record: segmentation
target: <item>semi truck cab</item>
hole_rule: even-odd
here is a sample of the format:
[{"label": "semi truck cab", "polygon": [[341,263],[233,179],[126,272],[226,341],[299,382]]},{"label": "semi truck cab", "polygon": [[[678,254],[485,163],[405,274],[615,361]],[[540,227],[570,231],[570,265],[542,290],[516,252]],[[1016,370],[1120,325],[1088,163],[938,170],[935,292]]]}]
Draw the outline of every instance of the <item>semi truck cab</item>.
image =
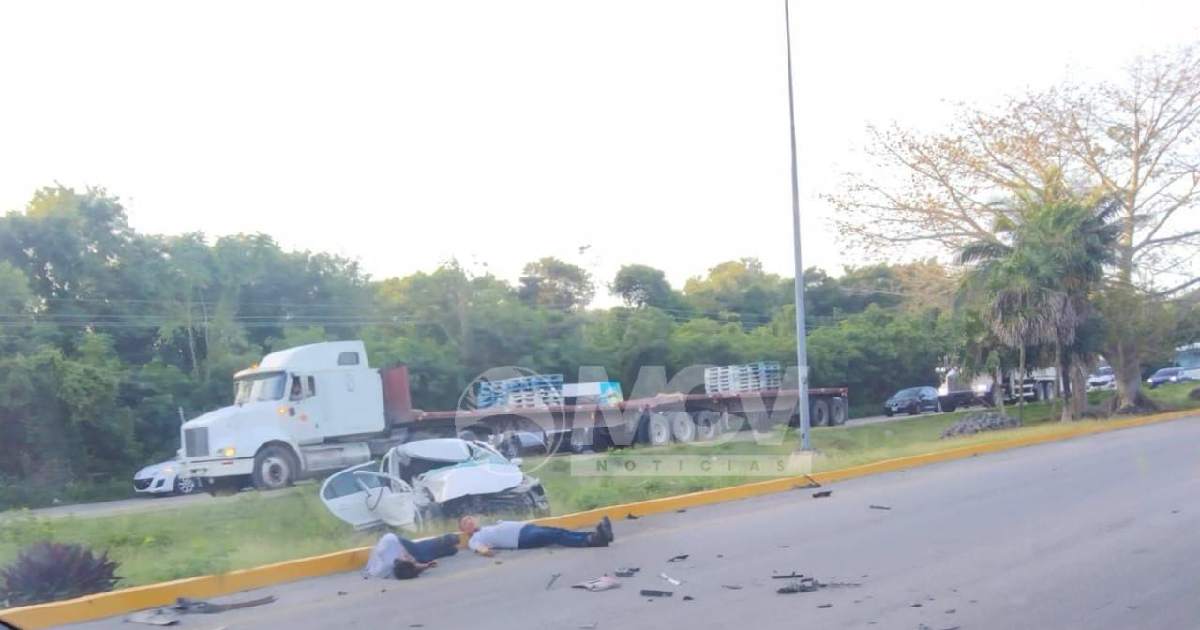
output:
[{"label": "semi truck cab", "polygon": [[183,465],[192,476],[204,477],[221,487],[221,479],[235,483],[250,480],[259,488],[283,487],[307,472],[340,467],[370,458],[366,444],[350,442],[326,447],[339,439],[382,434],[386,428],[380,372],[369,367],[365,347],[361,341],[339,341],[301,346],[265,355],[260,364],[234,374],[234,404],[191,419],[182,425]]}]

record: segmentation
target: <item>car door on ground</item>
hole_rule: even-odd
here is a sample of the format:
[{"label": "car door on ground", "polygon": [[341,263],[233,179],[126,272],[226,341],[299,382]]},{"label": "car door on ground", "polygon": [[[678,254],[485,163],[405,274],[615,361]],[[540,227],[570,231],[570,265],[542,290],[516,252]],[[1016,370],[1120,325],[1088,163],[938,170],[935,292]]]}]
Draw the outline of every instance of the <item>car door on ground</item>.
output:
[{"label": "car door on ground", "polygon": [[372,508],[380,499],[382,493],[387,491],[381,478],[371,475],[357,476],[353,473],[360,471],[378,471],[378,463],[374,461],[346,469],[331,476],[325,481],[321,489],[321,498],[329,510],[338,518],[359,529],[366,529],[381,524],[381,520]]}]

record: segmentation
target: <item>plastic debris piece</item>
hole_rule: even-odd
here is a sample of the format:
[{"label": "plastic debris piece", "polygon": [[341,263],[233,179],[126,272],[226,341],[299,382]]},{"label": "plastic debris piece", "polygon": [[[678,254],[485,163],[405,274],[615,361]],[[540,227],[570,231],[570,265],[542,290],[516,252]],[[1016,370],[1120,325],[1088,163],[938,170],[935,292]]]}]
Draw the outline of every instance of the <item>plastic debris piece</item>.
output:
[{"label": "plastic debris piece", "polygon": [[740,590],[744,587],[742,585],[730,584],[723,584],[722,587],[729,590]]},{"label": "plastic debris piece", "polygon": [[830,603],[824,603],[826,604],[821,604],[816,607],[818,608],[831,608],[833,605]]},{"label": "plastic debris piece", "polygon": [[614,589],[620,587],[620,581],[613,577],[606,575],[572,585],[572,588],[577,588],[586,590],[596,592]]},{"label": "plastic debris piece", "polygon": [[546,585],[545,590],[549,591],[558,578],[561,577],[561,573],[556,572],[551,575]]},{"label": "plastic debris piece", "polygon": [[649,589],[643,589],[640,591],[640,595],[648,597],[673,597],[673,592],[669,591],[665,591]]},{"label": "plastic debris piece", "polygon": [[636,520],[640,518],[640,517],[632,513],[628,513],[626,517],[624,517],[628,520]]},{"label": "plastic debris piece", "polygon": [[617,577],[634,577],[636,573],[640,571],[640,567],[621,567],[614,572]]},{"label": "plastic debris piece", "polygon": [[[276,599],[273,595],[257,599],[220,604],[216,604],[206,601],[180,597],[172,607],[176,611],[187,614],[212,614],[234,609],[253,607],[273,603]],[[345,595],[344,591],[339,591],[339,595]]]},{"label": "plastic debris piece", "polygon": [[833,490],[823,490],[825,491],[820,491],[812,494],[812,498],[826,498],[831,496]]},{"label": "plastic debris piece", "polygon": [[125,619],[128,622],[159,626],[164,626],[175,625],[179,623],[178,613],[172,610],[164,608],[158,608],[154,609],[146,610],[136,612]]},{"label": "plastic debris piece", "polygon": [[892,508],[888,506],[878,505],[873,504],[869,506],[870,509],[881,510],[891,510]]},{"label": "plastic debris piece", "polygon": [[680,554],[682,555],[677,555],[668,559],[667,562],[679,562],[685,560],[689,557],[689,554]]},{"label": "plastic debris piece", "polygon": [[778,574],[772,575],[772,579],[801,579],[805,577],[802,573],[794,572],[787,574]]},{"label": "plastic debris piece", "polygon": [[670,576],[664,573],[660,573],[660,577],[675,586],[681,585],[681,581]]},{"label": "plastic debris piece", "polygon": [[683,602],[684,601],[693,601],[695,598],[689,595],[686,595],[682,597]]}]

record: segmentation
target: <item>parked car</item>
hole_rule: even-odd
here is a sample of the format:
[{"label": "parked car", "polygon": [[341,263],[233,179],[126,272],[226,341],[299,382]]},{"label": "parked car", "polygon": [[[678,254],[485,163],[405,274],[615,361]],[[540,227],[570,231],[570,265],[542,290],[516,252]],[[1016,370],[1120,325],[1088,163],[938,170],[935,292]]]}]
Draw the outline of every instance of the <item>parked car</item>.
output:
[{"label": "parked car", "polygon": [[504,437],[498,445],[498,449],[505,457],[512,458],[533,454],[546,454],[550,451],[546,441],[540,434],[527,431],[515,431]]},{"label": "parked car", "polygon": [[903,412],[915,415],[927,411],[935,412],[940,411],[939,397],[936,389],[929,386],[921,386],[900,390],[886,401],[883,406],[883,413],[890,417],[897,413]]},{"label": "parked car", "polygon": [[170,460],[144,467],[134,475],[133,482],[135,492],[154,495],[191,494],[202,489],[202,483],[201,479],[183,474],[182,469],[175,460]]},{"label": "parked car", "polygon": [[1116,385],[1115,380],[1115,375],[1111,366],[1103,366],[1099,368],[1088,377],[1087,388],[1090,391],[1115,389]]},{"label": "parked car", "polygon": [[359,530],[385,525],[419,531],[432,521],[444,518],[452,519],[467,514],[501,513],[532,518],[549,514],[548,499],[539,480],[521,472],[519,459],[510,460],[485,443],[454,438],[439,438],[409,442],[390,449],[381,459],[350,467],[330,476],[321,487],[320,498],[333,515]]},{"label": "parked car", "polygon": [[1177,367],[1166,367],[1158,370],[1147,379],[1146,383],[1153,389],[1165,383],[1174,383],[1188,380],[1184,373],[1184,369]]}]

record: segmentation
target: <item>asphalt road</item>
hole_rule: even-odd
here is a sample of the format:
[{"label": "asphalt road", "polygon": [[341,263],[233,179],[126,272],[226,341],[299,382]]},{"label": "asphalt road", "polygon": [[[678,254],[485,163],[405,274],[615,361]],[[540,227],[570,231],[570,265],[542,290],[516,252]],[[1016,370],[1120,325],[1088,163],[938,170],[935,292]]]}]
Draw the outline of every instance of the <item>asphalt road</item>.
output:
[{"label": "asphalt road", "polygon": [[[1200,616],[1200,563],[1200,509],[1194,501],[1200,489],[1200,417],[833,484],[830,498],[816,499],[806,490],[616,522],[617,543],[609,549],[549,549],[504,553],[494,560],[461,553],[414,582],[365,581],[350,573],[272,587],[222,600],[273,594],[280,599],[263,607],[185,618],[182,628],[375,628],[382,627],[465,628],[772,628],[1154,628],[1194,627]],[[857,583],[788,596],[775,593],[787,580],[772,579],[773,573],[798,571],[829,583]],[[629,565],[642,570],[615,590],[593,594],[568,585]],[[130,628],[118,618],[76,626],[83,628]],[[638,595],[643,588],[675,591],[672,598],[649,598]],[[684,583],[674,587],[659,577],[662,571]],[[676,554],[690,554],[684,562],[666,562]],[[554,572],[562,574],[548,590],[547,583]]]}]

